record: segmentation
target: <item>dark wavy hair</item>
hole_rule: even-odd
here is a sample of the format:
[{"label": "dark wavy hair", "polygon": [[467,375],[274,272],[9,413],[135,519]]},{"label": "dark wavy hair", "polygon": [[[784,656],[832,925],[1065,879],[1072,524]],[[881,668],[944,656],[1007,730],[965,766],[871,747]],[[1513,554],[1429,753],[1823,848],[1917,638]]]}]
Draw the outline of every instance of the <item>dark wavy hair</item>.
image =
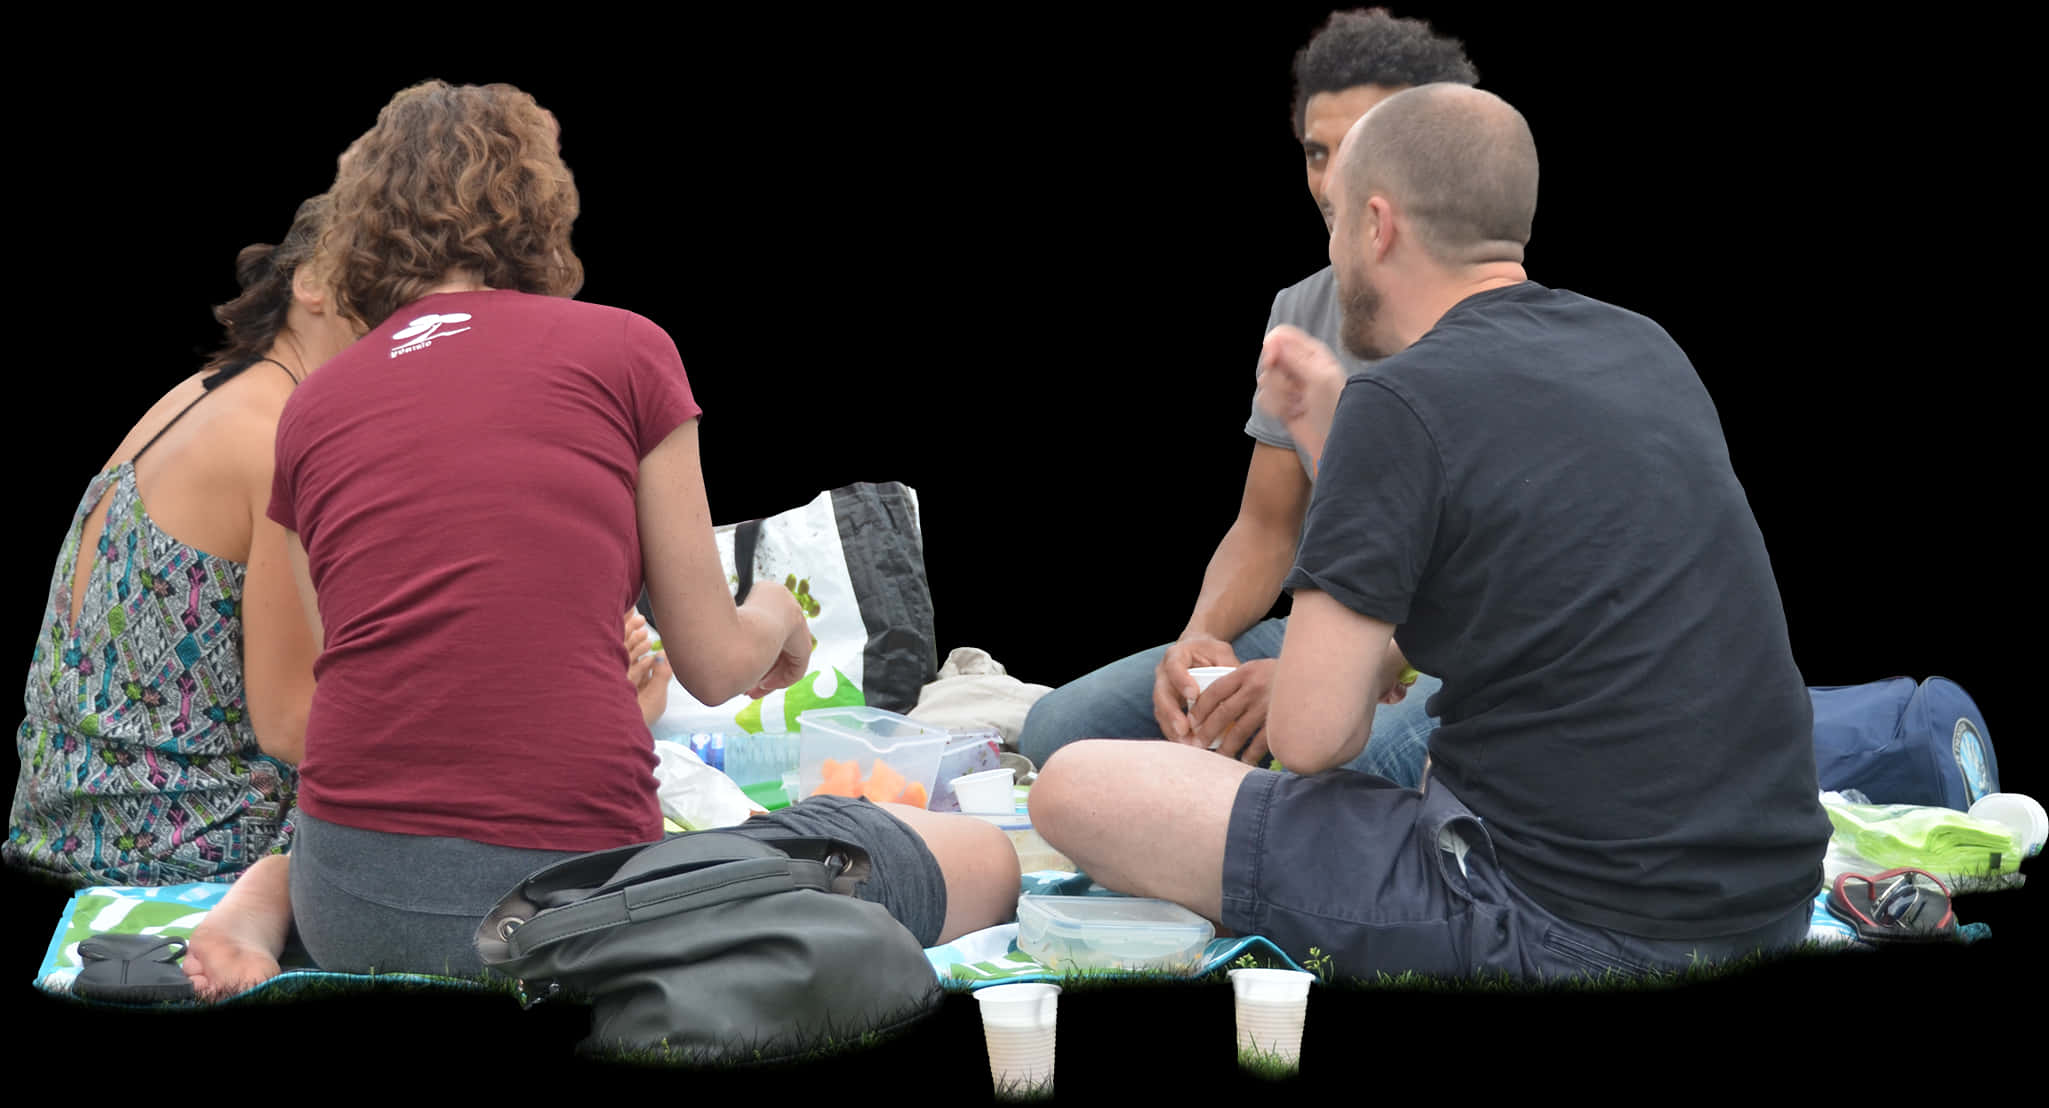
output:
[{"label": "dark wavy hair", "polygon": [[1375,8],[1335,12],[1293,59],[1294,89],[1291,118],[1295,138],[1302,139],[1306,126],[1306,105],[1312,96],[1369,84],[1396,87],[1445,82],[1475,85],[1479,76],[1459,40],[1437,33],[1423,20],[1393,17],[1385,8]]},{"label": "dark wavy hair", "polygon": [[460,267],[474,271],[489,287],[568,297],[581,289],[584,269],[570,248],[570,228],[580,209],[573,177],[560,158],[558,121],[528,94],[508,84],[454,86],[431,79],[401,91],[380,111],[376,124],[342,154],[331,193],[333,208],[321,243],[323,262],[331,265],[338,309],[367,328],[376,326]]},{"label": "dark wavy hair", "polygon": [[213,315],[225,330],[225,343],[208,360],[201,372],[211,373],[251,364],[270,349],[285,324],[293,296],[292,283],[294,272],[314,256],[329,207],[329,197],[323,193],[302,202],[286,235],[276,244],[254,244],[244,247],[236,257],[236,276],[241,292],[233,299],[214,308]]}]

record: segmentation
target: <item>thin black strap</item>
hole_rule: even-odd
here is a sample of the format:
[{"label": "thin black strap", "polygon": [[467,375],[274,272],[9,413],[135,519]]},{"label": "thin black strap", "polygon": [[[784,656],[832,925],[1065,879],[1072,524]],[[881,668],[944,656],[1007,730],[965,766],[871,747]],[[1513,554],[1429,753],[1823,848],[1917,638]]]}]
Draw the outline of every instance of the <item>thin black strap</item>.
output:
[{"label": "thin black strap", "polygon": [[168,422],[140,449],[128,460],[131,466],[137,465],[146,451],[151,447],[187,413],[198,403],[206,398],[209,393],[202,393],[201,397],[197,397]]},{"label": "thin black strap", "polygon": [[260,356],[255,360],[238,367],[221,370],[203,382],[203,392],[168,422],[132,456],[128,463],[132,466],[138,464],[144,453],[169,430],[216,387],[259,361],[267,361],[277,366],[291,377],[296,387],[300,379],[280,362],[266,356]]},{"label": "thin black strap", "polygon": [[275,359],[263,355],[256,360],[269,362],[284,371],[293,380],[295,387],[300,383],[300,379],[298,375],[293,373],[290,368]]},{"label": "thin black strap", "polygon": [[282,370],[293,380],[295,387],[301,383],[300,377],[281,362],[267,356],[260,356],[250,361],[225,368],[216,372],[202,383],[205,390],[211,391],[260,361],[269,362]]},{"label": "thin black strap", "polygon": [[753,580],[755,553],[758,545],[762,524],[762,520],[748,520],[737,525],[734,532],[737,585],[735,603],[743,604],[749,594]]}]

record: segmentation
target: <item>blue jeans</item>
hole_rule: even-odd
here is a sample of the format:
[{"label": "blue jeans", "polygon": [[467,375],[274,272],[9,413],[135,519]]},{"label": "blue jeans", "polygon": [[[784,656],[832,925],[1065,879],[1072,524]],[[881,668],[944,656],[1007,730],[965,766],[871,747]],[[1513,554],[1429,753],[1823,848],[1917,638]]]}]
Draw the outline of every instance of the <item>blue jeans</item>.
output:
[{"label": "blue jeans", "polygon": [[[1017,738],[1018,750],[1040,767],[1060,747],[1083,738],[1162,739],[1153,711],[1152,696],[1156,671],[1170,646],[1164,645],[1111,663],[1045,695],[1034,704]],[[1372,731],[1364,752],[1344,768],[1379,775],[1407,788],[1419,785],[1429,736],[1439,723],[1424,709],[1428,699],[1442,684],[1437,678],[1421,676],[1400,704],[1375,706]],[[1286,628],[1285,619],[1268,619],[1253,626],[1232,642],[1232,649],[1241,662],[1278,657]]]}]

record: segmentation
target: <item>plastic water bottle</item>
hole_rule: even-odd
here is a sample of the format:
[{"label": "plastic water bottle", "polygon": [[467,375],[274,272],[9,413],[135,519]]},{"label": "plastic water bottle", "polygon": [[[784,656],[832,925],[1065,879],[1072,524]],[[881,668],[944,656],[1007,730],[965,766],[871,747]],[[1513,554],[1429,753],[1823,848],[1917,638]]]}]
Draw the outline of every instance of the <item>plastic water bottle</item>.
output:
[{"label": "plastic water bottle", "polygon": [[725,767],[725,735],[709,733],[694,733],[687,736],[686,744],[706,765],[723,771]]},{"label": "plastic water bottle", "polygon": [[799,756],[799,735],[792,733],[761,733],[724,736],[723,771],[735,782],[743,785],[780,782],[785,771],[797,768]]}]

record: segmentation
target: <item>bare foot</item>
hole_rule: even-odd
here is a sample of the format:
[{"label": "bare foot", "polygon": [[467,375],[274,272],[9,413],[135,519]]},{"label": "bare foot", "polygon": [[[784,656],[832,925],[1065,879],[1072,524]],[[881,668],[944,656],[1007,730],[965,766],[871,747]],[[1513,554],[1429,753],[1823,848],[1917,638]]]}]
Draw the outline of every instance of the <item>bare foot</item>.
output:
[{"label": "bare foot", "polygon": [[199,998],[216,1001],[239,994],[280,973],[278,957],[283,951],[292,923],[288,856],[276,855],[261,859],[244,874],[193,931],[182,965]]},{"label": "bare foot", "polygon": [[222,909],[216,908],[194,931],[181,965],[200,999],[218,1001],[243,993],[282,971],[276,956],[260,945],[236,937],[228,920],[216,922],[215,915]]}]

